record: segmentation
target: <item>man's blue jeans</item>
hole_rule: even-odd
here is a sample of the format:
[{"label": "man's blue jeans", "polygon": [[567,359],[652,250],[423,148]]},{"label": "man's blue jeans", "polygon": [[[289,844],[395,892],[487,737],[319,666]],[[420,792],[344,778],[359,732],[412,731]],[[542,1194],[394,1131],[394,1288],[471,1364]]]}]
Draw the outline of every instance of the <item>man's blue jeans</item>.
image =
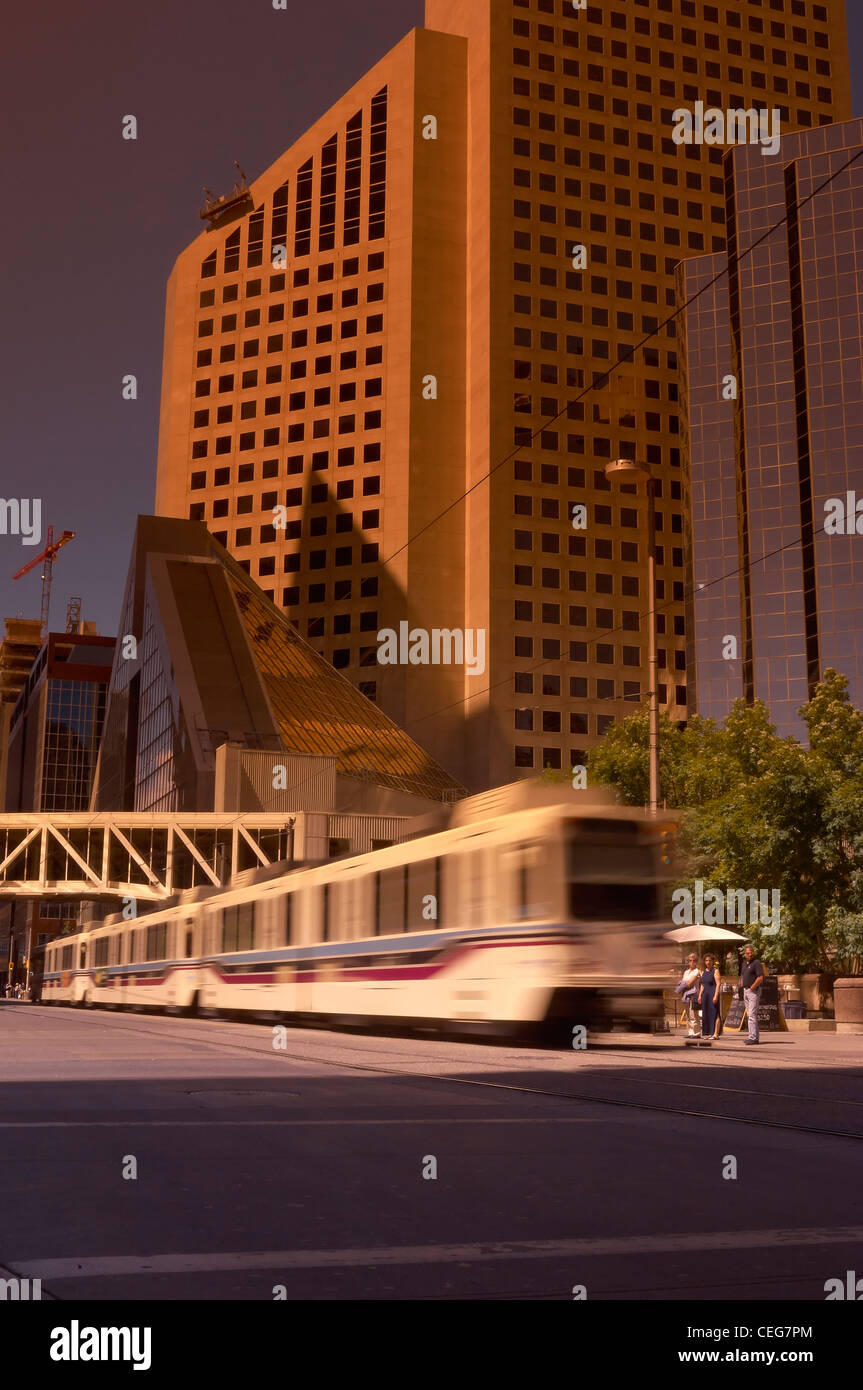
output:
[{"label": "man's blue jeans", "polygon": [[744,989],[744,1000],[748,1025],[748,1036],[750,1040],[759,1041],[758,1009],[759,990]]}]

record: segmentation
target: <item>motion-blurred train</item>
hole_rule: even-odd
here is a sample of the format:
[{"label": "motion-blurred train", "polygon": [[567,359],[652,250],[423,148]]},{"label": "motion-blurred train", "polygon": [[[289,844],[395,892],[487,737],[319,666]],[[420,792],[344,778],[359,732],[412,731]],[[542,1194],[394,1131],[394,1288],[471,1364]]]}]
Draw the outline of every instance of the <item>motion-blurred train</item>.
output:
[{"label": "motion-blurred train", "polygon": [[368,853],[290,870],[252,886],[217,889],[202,900],[176,903],[130,921],[118,916],[46,947],[42,1003],[235,1015],[368,1026],[378,1023],[461,1033],[524,1034],[543,1024],[568,1032],[577,1024],[595,1028],[623,1022],[644,1026],[662,1013],[662,992],[671,982],[677,954],[663,935],[671,923],[663,914],[663,888],[670,875],[669,852],[674,825],[617,803],[605,792],[522,782],[468,799],[451,809],[449,828]]}]

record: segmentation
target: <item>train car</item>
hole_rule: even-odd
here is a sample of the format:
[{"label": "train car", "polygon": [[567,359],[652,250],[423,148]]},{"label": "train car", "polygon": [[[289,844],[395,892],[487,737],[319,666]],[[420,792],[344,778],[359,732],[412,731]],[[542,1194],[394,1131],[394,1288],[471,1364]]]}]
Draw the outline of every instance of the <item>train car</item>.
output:
[{"label": "train car", "polygon": [[675,959],[662,909],[670,825],[596,792],[524,783],[465,800],[453,809],[449,828],[373,852],[295,869],[265,882],[225,888],[197,902],[180,902],[128,922],[118,917],[47,946],[42,1003],[234,1014],[358,1024],[386,1021],[411,1026],[506,1034],[522,1032],[535,1025],[600,1027],[618,1020],[644,1023],[659,1016]]}]

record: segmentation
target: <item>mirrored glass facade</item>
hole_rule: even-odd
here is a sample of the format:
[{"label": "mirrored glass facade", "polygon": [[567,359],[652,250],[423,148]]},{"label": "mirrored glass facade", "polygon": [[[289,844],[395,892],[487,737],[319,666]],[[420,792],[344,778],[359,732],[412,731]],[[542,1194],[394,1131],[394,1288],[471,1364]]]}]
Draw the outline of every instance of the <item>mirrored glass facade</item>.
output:
[{"label": "mirrored glass facade", "polygon": [[103,725],[108,681],[114,645],[114,639],[82,634],[50,634],[40,650],[11,715],[6,802],[7,811],[75,811],[88,809]]},{"label": "mirrored glass facade", "polygon": [[[690,633],[690,669],[695,678],[691,709],[721,719],[736,696],[764,699],[780,732],[803,735],[798,712],[824,670],[833,667],[850,678],[852,701],[863,704],[863,623],[858,615],[863,569],[863,268],[860,261],[863,223],[863,124],[859,120],[783,137],[778,155],[765,159],[757,149],[741,148],[725,158],[728,255],[687,261],[679,269],[680,292],[687,298],[703,291],[686,312],[684,366],[688,412],[687,467],[693,508],[687,554],[692,584],[693,628]],[[739,635],[735,660],[726,638]],[[857,532],[856,499],[861,501],[860,536]],[[729,398],[722,394],[725,379],[734,384]]]}]

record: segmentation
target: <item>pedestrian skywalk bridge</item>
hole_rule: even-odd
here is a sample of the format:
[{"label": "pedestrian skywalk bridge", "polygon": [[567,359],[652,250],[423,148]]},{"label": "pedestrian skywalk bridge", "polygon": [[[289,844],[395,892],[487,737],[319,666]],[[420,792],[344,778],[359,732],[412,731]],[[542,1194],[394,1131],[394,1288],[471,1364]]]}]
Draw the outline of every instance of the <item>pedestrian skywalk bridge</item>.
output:
[{"label": "pedestrian skywalk bridge", "polygon": [[34,813],[0,814],[0,899],[35,898],[46,900],[110,898],[159,902],[187,889],[220,887],[250,870],[261,870],[293,858],[293,819],[282,814],[234,813],[169,814],[80,812],[63,814]]}]

